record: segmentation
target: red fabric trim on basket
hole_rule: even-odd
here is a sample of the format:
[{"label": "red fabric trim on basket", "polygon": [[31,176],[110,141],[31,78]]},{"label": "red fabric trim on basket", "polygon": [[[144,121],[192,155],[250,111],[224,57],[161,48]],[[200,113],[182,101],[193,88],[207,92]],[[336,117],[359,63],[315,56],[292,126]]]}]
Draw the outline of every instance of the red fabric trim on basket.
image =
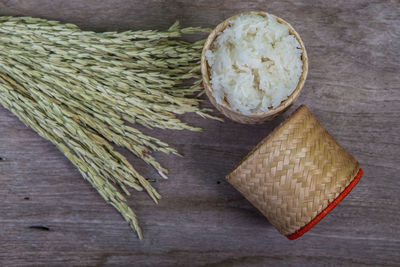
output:
[{"label": "red fabric trim on basket", "polygon": [[358,182],[363,174],[363,170],[360,168],[357,174],[347,187],[341,192],[337,198],[333,201],[321,212],[311,221],[306,225],[292,234],[287,236],[288,239],[293,240],[294,240],[300,237],[314,226],[322,219],[333,209],[335,208],[338,203],[346,197]]}]

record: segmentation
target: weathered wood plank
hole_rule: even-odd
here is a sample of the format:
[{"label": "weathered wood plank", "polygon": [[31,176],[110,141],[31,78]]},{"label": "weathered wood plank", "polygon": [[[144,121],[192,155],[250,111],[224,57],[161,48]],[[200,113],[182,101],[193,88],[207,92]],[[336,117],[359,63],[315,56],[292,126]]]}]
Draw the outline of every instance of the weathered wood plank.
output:
[{"label": "weathered wood plank", "polygon": [[[304,40],[310,59],[310,73],[304,89],[295,107],[278,120],[259,126],[246,126],[227,121],[223,123],[200,119],[193,115],[186,115],[183,119],[205,128],[203,133],[153,131],[155,135],[172,144],[186,155],[182,158],[157,155],[161,162],[170,169],[170,180],[159,180],[154,184],[164,196],[158,207],[143,193],[134,193],[129,202],[137,213],[144,231],[145,239],[140,242],[116,211],[107,205],[60,152],[20,122],[9,112],[0,107],[0,157],[5,159],[0,162],[0,266],[72,266],[183,265],[202,266],[319,265],[398,265],[400,261],[400,118],[400,5],[398,1],[224,1],[120,1],[61,1],[40,0],[35,1],[0,1],[0,15],[26,15],[60,20],[77,24],[85,29],[97,30],[156,29],[166,28],[178,18],[185,26],[214,26],[228,16],[248,10],[265,10],[281,17],[293,24]],[[275,230],[264,217],[225,181],[224,177],[243,156],[301,103],[306,104],[321,122],[343,146],[359,160],[365,174],[356,188],[337,208],[310,232],[297,241],[288,241]],[[142,164],[131,155],[125,154],[145,176],[158,178],[155,172]],[[50,231],[29,227],[46,226]]]}]

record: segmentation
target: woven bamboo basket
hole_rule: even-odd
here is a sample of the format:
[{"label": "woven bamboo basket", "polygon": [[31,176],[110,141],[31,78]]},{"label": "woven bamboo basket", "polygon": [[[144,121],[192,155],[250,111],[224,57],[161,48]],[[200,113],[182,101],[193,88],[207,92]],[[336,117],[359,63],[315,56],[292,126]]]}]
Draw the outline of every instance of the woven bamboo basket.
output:
[{"label": "woven bamboo basket", "polygon": [[298,98],[306,79],[308,71],[308,60],[306,50],[302,41],[299,35],[289,23],[278,17],[271,15],[280,23],[287,25],[289,28],[289,33],[295,36],[295,37],[299,42],[301,46],[302,52],[303,71],[296,88],[290,96],[277,107],[269,110],[267,112],[253,113],[249,115],[245,115],[233,110],[225,99],[222,104],[218,104],[212,94],[213,90],[210,81],[210,69],[205,56],[205,51],[210,49],[219,32],[222,32],[226,27],[230,25],[230,21],[234,20],[238,16],[244,14],[254,14],[266,17],[266,12],[259,12],[253,11],[251,12],[247,12],[230,17],[217,26],[209,35],[203,48],[201,60],[201,69],[203,82],[205,89],[205,91],[210,101],[219,111],[232,120],[240,123],[249,124],[258,124],[272,120],[287,110]]},{"label": "woven bamboo basket", "polygon": [[348,152],[337,143],[334,139],[319,123],[306,106],[302,105],[284,122],[254,148],[234,169],[226,178],[241,193],[257,208],[265,215],[272,225],[276,227],[279,232],[291,239],[298,238],[316,224],[346,196],[357,183],[363,172],[358,163]]}]

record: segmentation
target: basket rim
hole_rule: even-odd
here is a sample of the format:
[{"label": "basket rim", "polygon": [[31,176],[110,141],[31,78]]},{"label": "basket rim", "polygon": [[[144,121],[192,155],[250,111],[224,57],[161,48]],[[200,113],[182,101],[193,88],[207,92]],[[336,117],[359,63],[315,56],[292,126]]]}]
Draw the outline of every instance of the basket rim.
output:
[{"label": "basket rim", "polygon": [[[213,99],[212,103],[220,106],[232,113],[246,117],[259,119],[272,116],[284,110],[296,101],[304,85],[308,72],[308,56],[303,42],[299,35],[289,23],[282,19],[272,14],[262,11],[250,11],[246,12],[240,13],[226,19],[215,27],[215,28],[209,35],[203,47],[201,58],[201,66],[202,78],[205,90],[208,97]],[[224,98],[223,104],[218,104],[212,94],[213,90],[210,81],[210,68],[204,53],[210,49],[219,32],[222,32],[229,24],[229,22],[236,19],[239,15],[253,14],[265,17],[269,15],[273,16],[279,23],[284,24],[289,27],[289,33],[294,36],[299,41],[302,51],[301,59],[303,64],[302,69],[302,73],[296,88],[288,98],[281,102],[279,106],[276,107],[263,112],[256,112],[246,115],[232,109],[229,103]]]},{"label": "basket rim", "polygon": [[310,230],[317,224],[330,212],[349,194],[358,183],[361,178],[362,177],[364,172],[362,168],[360,168],[355,176],[343,191],[323,210],[308,223],[306,225],[299,229],[295,232],[285,236],[290,240],[295,240]]}]

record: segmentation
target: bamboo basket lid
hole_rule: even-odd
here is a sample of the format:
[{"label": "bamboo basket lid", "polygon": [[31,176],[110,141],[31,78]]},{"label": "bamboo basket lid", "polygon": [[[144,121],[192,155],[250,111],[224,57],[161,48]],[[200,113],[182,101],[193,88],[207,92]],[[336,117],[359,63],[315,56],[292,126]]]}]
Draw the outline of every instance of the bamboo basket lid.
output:
[{"label": "bamboo basket lid", "polygon": [[211,49],[214,41],[220,32],[224,31],[226,27],[230,26],[230,21],[234,20],[238,16],[244,14],[253,14],[265,17],[268,14],[265,12],[251,11],[232,16],[221,23],[211,32],[206,41],[202,51],[201,62],[201,69],[203,82],[206,93],[210,101],[219,111],[232,120],[240,123],[249,124],[259,124],[274,119],[286,111],[297,100],[304,85],[308,72],[308,59],[306,50],[303,42],[299,35],[289,23],[278,17],[271,14],[279,23],[287,25],[289,28],[289,33],[294,36],[299,41],[302,51],[301,59],[303,64],[302,71],[297,87],[289,97],[281,103],[278,107],[271,109],[266,112],[253,113],[249,115],[245,115],[233,110],[225,99],[222,104],[218,104],[212,94],[213,90],[210,81],[210,69],[205,54],[206,51]]},{"label": "bamboo basket lid", "polygon": [[321,125],[306,106],[302,105],[284,122],[262,141],[227,175],[226,179],[266,216],[270,223],[276,227],[279,232],[291,239],[296,239],[307,231],[319,221],[345,197],[357,183],[362,174],[358,161],[338,144],[335,140]]}]

